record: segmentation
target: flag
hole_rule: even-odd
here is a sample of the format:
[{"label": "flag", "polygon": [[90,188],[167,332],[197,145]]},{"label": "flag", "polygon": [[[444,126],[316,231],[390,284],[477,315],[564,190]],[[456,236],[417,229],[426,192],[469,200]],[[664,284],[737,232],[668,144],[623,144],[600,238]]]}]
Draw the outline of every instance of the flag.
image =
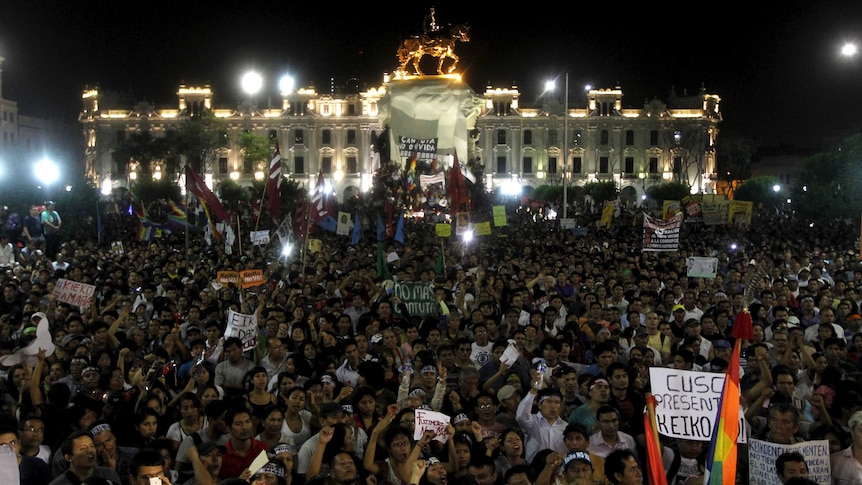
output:
[{"label": "flag", "polygon": [[299,198],[295,212],[293,232],[295,233],[297,238],[304,241],[307,237],[308,213],[308,203],[307,198],[303,191],[299,196]]},{"label": "flag", "polygon": [[187,189],[202,200],[212,211],[218,221],[229,221],[230,218],[227,212],[213,192],[208,188],[204,182],[191,166],[187,164],[186,169],[186,181]]},{"label": "flag", "polygon": [[404,211],[405,210],[401,209],[398,220],[397,225],[395,230],[394,239],[402,244],[406,243],[405,242],[404,229]]},{"label": "flag", "polygon": [[168,221],[182,228],[187,229],[193,228],[192,224],[188,222],[187,215],[185,208],[180,204],[175,203],[172,199],[168,199],[167,203],[169,211],[168,217]]},{"label": "flag", "polygon": [[391,273],[390,273],[384,252],[383,242],[378,242],[377,246],[376,267],[378,276],[384,279],[391,279]]},{"label": "flag", "polygon": [[731,355],[722,393],[717,412],[709,454],[707,456],[707,470],[703,483],[711,485],[734,485],[736,477],[737,455],[738,449],[740,393],[740,367],[739,363],[742,339],[753,340],[752,320],[746,306],[736,317],[732,329],[732,335],[734,339],[734,347]]},{"label": "flag", "polygon": [[316,223],[326,218],[326,216],[331,215],[332,208],[329,194],[326,193],[324,176],[322,172],[319,172],[317,182],[311,202],[309,217],[312,223]]},{"label": "flag", "polygon": [[269,175],[265,192],[266,192],[269,203],[269,210],[274,219],[278,219],[280,215],[280,187],[282,179],[281,172],[281,159],[279,145],[276,143],[274,154],[269,166]]},{"label": "flag", "polygon": [[606,202],[603,208],[600,221],[601,225],[608,229],[610,229],[614,215],[614,203],[609,201],[610,202]]},{"label": "flag", "polygon": [[647,453],[646,461],[647,475],[647,483],[655,485],[667,485],[667,478],[661,455],[661,446],[657,430],[655,414],[656,398],[647,392],[646,401],[646,407],[644,413],[644,418],[646,449]]},{"label": "flag", "polygon": [[445,258],[444,251],[442,243],[439,252],[438,257],[435,263],[435,274],[441,276],[445,276]]},{"label": "flag", "polygon": [[352,230],[351,241],[351,245],[357,245],[361,241],[362,235],[362,230],[359,213],[354,214],[354,222]]},{"label": "flag", "polygon": [[452,167],[449,172],[449,178],[448,182],[450,199],[450,213],[456,213],[460,211],[463,204],[467,204],[469,209],[469,196],[464,178],[461,170],[461,166],[456,153]]},{"label": "flag", "polygon": [[384,226],[381,215],[378,212],[377,216],[376,231],[377,237],[377,241],[381,243],[384,239],[384,230],[385,232]]},{"label": "flag", "polygon": [[409,192],[416,188],[415,182],[416,174],[417,154],[418,153],[414,152],[409,164],[407,172],[405,179],[405,189]]}]

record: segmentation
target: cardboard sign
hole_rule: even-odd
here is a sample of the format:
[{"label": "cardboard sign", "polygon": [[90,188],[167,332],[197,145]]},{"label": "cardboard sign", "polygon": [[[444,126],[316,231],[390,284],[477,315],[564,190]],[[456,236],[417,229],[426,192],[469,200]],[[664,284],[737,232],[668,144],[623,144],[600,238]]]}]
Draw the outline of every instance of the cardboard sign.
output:
[{"label": "cardboard sign", "polygon": [[416,409],[414,413],[415,418],[414,435],[413,437],[415,441],[421,439],[425,432],[430,430],[434,435],[434,440],[442,443],[446,443],[448,439],[447,427],[450,421],[450,417],[443,413],[427,410]]},{"label": "cardboard sign", "polygon": [[95,292],[95,286],[70,280],[59,278],[52,293],[53,298],[57,301],[65,303],[82,308],[88,308],[90,305],[90,301]]},{"label": "cardboard sign", "polygon": [[230,310],[228,315],[227,326],[225,332],[225,338],[238,337],[243,343],[243,352],[254,349],[257,343],[258,335],[258,327],[255,314],[247,315]]},{"label": "cardboard sign", "polygon": [[826,484],[831,483],[831,468],[829,444],[828,440],[807,441],[795,444],[780,444],[753,439],[749,442],[749,485],[782,485],[776,473],[775,464],[778,457],[784,452],[799,452],[804,458],[809,470],[808,478],[818,483]]},{"label": "cardboard sign", "polygon": [[244,270],[239,273],[242,283],[242,288],[248,288],[258,286],[266,283],[265,276],[264,278],[263,270],[259,269],[252,270]]}]

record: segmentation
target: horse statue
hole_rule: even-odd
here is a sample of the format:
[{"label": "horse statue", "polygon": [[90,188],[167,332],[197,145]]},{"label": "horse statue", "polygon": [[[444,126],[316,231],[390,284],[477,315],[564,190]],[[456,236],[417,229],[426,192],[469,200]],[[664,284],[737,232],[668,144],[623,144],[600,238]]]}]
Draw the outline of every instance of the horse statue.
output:
[{"label": "horse statue", "polygon": [[[452,73],[458,64],[459,58],[454,52],[455,42],[469,42],[469,26],[465,24],[458,24],[451,27],[447,35],[431,35],[427,33],[405,39],[397,52],[401,71],[406,71],[408,64],[412,64],[416,74],[420,76],[425,75],[420,68],[420,62],[424,55],[428,55],[439,58],[437,73],[441,75]],[[451,58],[452,62],[444,74],[443,67],[447,59]]]}]

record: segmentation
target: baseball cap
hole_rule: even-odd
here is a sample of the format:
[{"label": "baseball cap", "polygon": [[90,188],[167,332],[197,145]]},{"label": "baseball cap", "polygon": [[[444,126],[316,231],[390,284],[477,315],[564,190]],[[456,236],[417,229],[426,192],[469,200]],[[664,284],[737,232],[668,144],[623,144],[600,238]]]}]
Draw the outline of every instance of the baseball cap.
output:
[{"label": "baseball cap", "polygon": [[722,339],[723,340],[717,340],[713,342],[713,347],[718,348],[731,348],[731,347],[730,343],[726,340]]},{"label": "baseball cap", "polygon": [[788,328],[797,328],[800,323],[799,319],[796,315],[791,315],[787,317],[787,324]]},{"label": "baseball cap", "polygon": [[213,441],[207,441],[196,445],[196,447],[200,456],[206,456],[210,455],[213,451],[217,450],[224,455],[227,451],[225,446],[219,445]]},{"label": "baseball cap", "polygon": [[468,416],[464,413],[458,413],[452,420],[452,425],[457,424],[461,422],[468,421],[470,421],[469,420]]},{"label": "baseball cap", "polygon": [[679,304],[673,306],[672,311],[675,312],[681,310],[681,311],[685,311],[685,307],[683,305]]},{"label": "baseball cap", "polygon": [[500,401],[511,398],[516,392],[515,388],[511,385],[508,384],[501,387],[497,392],[497,399]]}]

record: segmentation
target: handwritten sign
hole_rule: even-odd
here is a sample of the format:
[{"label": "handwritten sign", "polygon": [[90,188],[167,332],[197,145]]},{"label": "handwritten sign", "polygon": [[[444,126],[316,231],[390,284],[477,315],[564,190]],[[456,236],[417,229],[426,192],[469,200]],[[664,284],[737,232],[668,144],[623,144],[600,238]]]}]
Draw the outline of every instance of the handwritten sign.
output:
[{"label": "handwritten sign", "polygon": [[[718,373],[689,371],[658,367],[650,367],[651,390],[658,402],[656,409],[656,422],[659,433],[669,437],[701,441],[710,441],[717,416],[718,408],[724,386],[725,374]],[[738,442],[746,442],[744,411],[740,410],[740,434]]]},{"label": "handwritten sign", "polygon": [[442,443],[446,443],[448,439],[447,427],[450,421],[450,417],[443,413],[427,410],[416,409],[414,413],[415,424],[414,429],[414,434],[413,438],[417,441],[422,438],[425,432],[432,432],[434,435],[434,440]]},{"label": "handwritten sign", "polygon": [[784,452],[799,452],[804,458],[809,470],[809,479],[817,483],[831,483],[831,468],[829,444],[828,440],[807,441],[795,444],[780,444],[753,439],[749,443],[749,485],[780,485],[775,466],[776,459]]},{"label": "handwritten sign", "polygon": [[237,285],[240,283],[240,277],[239,272],[235,271],[217,271],[217,282],[222,285],[226,285],[230,283]]},{"label": "handwritten sign", "polygon": [[225,338],[238,337],[243,343],[243,352],[256,348],[258,335],[258,328],[256,316],[254,314],[250,315],[243,314],[230,310],[228,316],[225,334]]},{"label": "handwritten sign", "polygon": [[82,308],[88,308],[91,300],[95,292],[95,286],[89,284],[81,283],[70,280],[59,278],[52,293],[53,298],[57,301],[65,303]]},{"label": "handwritten sign", "polygon": [[398,296],[407,306],[410,315],[423,316],[436,316],[440,306],[435,297],[435,293],[433,283],[409,282],[399,282],[394,284],[394,294]]}]

